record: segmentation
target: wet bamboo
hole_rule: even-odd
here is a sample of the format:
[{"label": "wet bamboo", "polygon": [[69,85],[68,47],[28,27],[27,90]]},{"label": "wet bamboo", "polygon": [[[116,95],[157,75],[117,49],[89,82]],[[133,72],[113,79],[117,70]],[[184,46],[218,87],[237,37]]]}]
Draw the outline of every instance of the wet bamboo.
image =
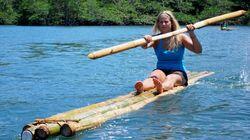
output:
[{"label": "wet bamboo", "polygon": [[39,139],[46,139],[50,136],[54,135],[58,135],[60,133],[60,129],[64,122],[63,121],[61,125],[60,122],[58,123],[48,123],[40,125],[39,127],[35,129],[35,135],[34,133],[35,137],[37,137]]},{"label": "wet bamboo", "polygon": [[21,139],[24,140],[31,140],[35,139],[34,136],[35,130],[38,126],[32,124],[28,124],[24,126],[23,129],[22,133],[21,134]]},{"label": "wet bamboo", "polygon": [[[32,125],[24,127],[22,134],[22,137],[24,133],[26,135],[28,134],[33,136],[31,137],[38,137],[40,138],[47,137],[50,135],[54,135],[58,134],[60,129],[57,129],[62,126],[58,124],[61,123],[72,121],[77,121],[73,118],[72,120],[72,116],[79,116],[83,117],[84,118],[89,117],[92,115],[94,115],[99,112],[103,112],[103,106],[106,110],[108,109],[107,106],[115,104],[130,98],[134,96],[135,93],[133,92],[130,93],[113,99],[110,99],[106,101],[94,104],[84,107],[66,112],[55,115],[48,118],[42,119],[35,119],[37,120],[33,123],[37,125]],[[52,125],[43,125],[45,124],[49,124],[52,123]],[[85,115],[80,115],[83,114]],[[36,134],[35,132],[36,129]]]},{"label": "wet bamboo", "polygon": [[[40,124],[33,126],[29,126],[29,129],[25,128],[23,132],[32,132],[32,137],[35,129],[35,133],[34,137],[42,138],[46,138],[50,135],[57,135],[59,132],[60,127],[65,123],[70,124],[74,124],[80,120],[80,121],[85,123],[85,128],[83,129],[87,129],[93,127],[102,123],[108,119],[111,118],[115,117],[113,112],[112,114],[112,110],[116,110],[121,113],[115,113],[118,114],[118,115],[122,113],[122,110],[125,110],[125,113],[129,111],[129,107],[130,109],[133,105],[143,101],[145,99],[154,97],[153,92],[155,92],[151,90],[151,91],[146,92],[143,94],[138,95],[134,97],[133,92],[127,95],[130,95],[128,96],[122,96],[118,97],[119,99],[108,100],[109,104],[105,104],[104,102],[98,103],[96,104],[103,105],[108,105],[106,106],[95,106],[97,108],[92,108],[94,105],[90,105],[91,107],[89,107],[89,106],[71,111],[65,112],[68,115],[63,115],[65,113],[60,113],[59,115],[53,115],[56,116],[55,118],[51,117],[45,119],[37,120],[37,122],[43,123],[45,124]],[[199,75],[191,73],[191,77],[190,81]],[[102,119],[102,120],[99,118],[103,118],[103,114],[106,114],[106,119]],[[66,129],[60,129],[66,131],[67,130],[67,126]],[[116,101],[117,102],[109,103],[112,101]],[[78,128],[73,126],[72,128]],[[96,119],[91,119],[91,118],[95,118]],[[79,111],[81,112],[77,112],[77,110]],[[79,131],[78,129],[75,130]],[[72,114],[69,113],[72,112]],[[125,108],[127,109],[122,109]],[[90,109],[92,110],[87,110]],[[67,118],[64,117],[66,116]],[[63,118],[58,118],[61,117]],[[98,120],[100,121],[95,121]]]},{"label": "wet bamboo", "polygon": [[128,99],[134,96],[134,92],[132,92],[127,95],[120,96],[116,98],[107,100],[107,101],[90,105],[85,107],[73,110],[55,115],[48,118],[42,119],[35,119],[37,120],[33,123],[38,123],[37,125],[33,125],[28,128],[30,129],[24,129],[22,134],[26,134],[27,135],[28,133],[34,137],[38,137],[38,138],[42,139],[46,138],[51,135],[55,135],[59,134],[60,130],[60,126],[61,127],[63,123],[68,122],[74,121],[78,121],[79,120],[73,118],[80,117],[85,118],[90,117],[93,115],[95,115],[102,112],[108,111],[111,109],[106,107],[111,105],[114,107],[116,106],[113,104],[119,103],[119,104],[123,101]]},{"label": "wet bamboo", "polygon": [[[64,136],[71,136],[75,134],[75,132],[84,130],[96,127],[100,125],[104,122],[110,119],[125,113],[140,109],[141,108],[147,104],[154,101],[159,98],[159,97],[168,95],[169,94],[173,94],[184,89],[185,88],[180,86],[168,91],[163,93],[158,96],[155,96],[154,93],[155,90],[151,90],[150,92],[146,92],[134,97],[140,97],[141,99],[140,101],[124,107],[118,107],[117,109],[111,110],[102,114],[98,114],[95,116],[90,117],[85,119],[81,119],[77,124],[77,122],[73,122],[65,123],[61,128],[61,134]],[[191,77],[189,81],[189,85],[193,85],[199,79],[210,75],[214,73],[211,72],[202,72],[204,73],[191,74]]]},{"label": "wet bamboo", "polygon": [[93,110],[103,108],[101,107],[105,107],[113,104],[118,103],[126,99],[130,98],[134,96],[134,92],[132,92],[126,95],[120,96],[116,98],[107,100],[107,101],[102,102],[94,104],[84,107],[76,109],[62,113],[57,114],[52,116],[48,118],[45,119],[48,120],[59,120],[68,119],[72,119],[72,116],[78,115],[84,113],[88,113],[89,111],[93,112]]},{"label": "wet bamboo", "polygon": [[[127,95],[120,96],[116,98],[108,100],[107,101],[95,104],[81,108],[66,112],[55,115],[48,118],[42,119],[36,119],[35,123],[39,123],[36,126],[32,126],[32,135],[41,139],[48,137],[50,135],[54,135],[58,134],[61,126],[59,123],[72,122],[77,121],[79,120],[74,118],[79,118],[83,119],[89,117],[109,111],[118,107],[123,107],[130,104],[140,101],[140,99],[133,98],[131,102],[129,104],[123,101],[129,100],[132,97],[134,97],[135,92],[132,92]],[[23,130],[27,133],[30,130]]]},{"label": "wet bamboo", "polygon": [[[86,112],[77,112],[80,114],[75,114],[75,112],[72,114],[67,113],[67,118],[70,118],[70,120],[58,119],[59,120],[47,119],[42,119],[37,121],[41,121],[42,123],[46,123],[46,125],[42,125],[35,130],[35,136],[40,138],[42,139],[46,138],[50,135],[55,135],[59,133],[60,127],[61,126],[60,124],[54,122],[60,122],[64,123],[66,122],[70,123],[79,122],[82,120],[88,120],[89,118],[96,118],[96,116],[101,115],[103,114],[111,111],[114,110],[127,107],[143,100],[145,99],[140,97],[143,95],[138,95],[140,96],[134,96],[133,98],[129,98],[122,100],[119,102],[98,108],[93,109]],[[89,121],[87,122],[93,123],[94,119],[93,121]],[[91,126],[93,125],[91,124],[90,124]],[[51,123],[53,124],[48,124]],[[70,116],[71,114],[71,118]],[[91,120],[93,119],[89,119]],[[88,106],[87,107],[88,109]]]},{"label": "wet bamboo", "polygon": [[[113,54],[130,49],[140,46],[144,45],[146,43],[145,39],[141,38],[143,39],[139,39],[122,44],[108,48],[103,49],[98,51],[93,52],[89,54],[88,53],[88,58],[93,59],[101,58],[102,57]],[[229,13],[211,18],[198,22],[194,24],[194,27],[198,29],[199,28],[212,24],[225,20],[241,16],[247,12],[243,10],[239,10],[239,11]],[[155,36],[151,39],[154,41],[161,39],[166,38],[179,34],[186,32],[187,32],[187,28],[183,28],[169,33],[167,33],[161,35]]]},{"label": "wet bamboo", "polygon": [[[143,99],[139,97],[142,95],[137,96],[133,95],[135,94],[135,92],[131,92],[130,94],[129,92],[129,96],[120,96],[112,100],[116,102],[108,103],[111,101],[109,100],[105,102],[102,102],[102,105],[98,106],[95,104],[78,109],[71,111],[70,111],[63,113],[58,114],[48,118],[42,119],[36,119],[36,122],[44,123],[59,122],[70,122],[74,121],[76,122],[82,119],[89,117],[93,116],[91,115],[101,114],[114,109],[119,108],[133,104],[142,100]],[[98,102],[97,104],[99,104]]]}]

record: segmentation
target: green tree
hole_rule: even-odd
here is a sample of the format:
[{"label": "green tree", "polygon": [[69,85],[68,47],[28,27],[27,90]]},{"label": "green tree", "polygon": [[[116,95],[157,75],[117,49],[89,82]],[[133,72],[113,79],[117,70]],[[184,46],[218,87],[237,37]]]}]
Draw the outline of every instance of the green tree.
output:
[{"label": "green tree", "polygon": [[204,19],[219,15],[220,14],[226,13],[231,11],[230,8],[230,7],[234,5],[233,4],[231,1],[227,0],[207,0],[206,4],[205,2],[204,8],[199,14],[198,18],[200,19]]},{"label": "green tree", "polygon": [[[249,2],[240,0],[0,0],[0,24],[16,24],[31,25],[131,25],[135,25],[153,24],[157,15],[160,11],[167,10],[172,10],[181,24],[193,23],[197,21],[219,15],[220,14],[241,9],[249,10]],[[250,24],[249,21],[250,17],[249,12],[244,16],[230,21],[236,23]]]},{"label": "green tree", "polygon": [[12,5],[13,1],[11,0],[0,0],[0,24],[16,24],[18,19],[18,15],[15,10],[14,10]]},{"label": "green tree", "polygon": [[82,0],[66,0],[64,3],[64,24],[67,25],[72,25],[79,24],[80,13],[81,9]]},{"label": "green tree", "polygon": [[[250,7],[250,2],[245,0],[231,0],[235,3],[234,4],[232,7],[233,10],[236,10],[243,9],[247,11]],[[237,22],[239,23],[239,22],[243,23],[241,24],[250,25],[250,12],[247,12],[246,15],[239,18],[238,18]]]},{"label": "green tree", "polygon": [[113,6],[113,4],[111,5],[106,5],[106,6],[101,8],[100,11],[102,11],[101,18],[101,19],[103,23],[103,24],[112,25],[120,25],[124,24],[123,19],[123,13]]},{"label": "green tree", "polygon": [[56,25],[63,25],[64,23],[63,19],[64,17],[64,10],[63,12],[64,8],[64,0],[49,0],[50,9],[49,10],[48,20],[49,24]]},{"label": "green tree", "polygon": [[47,18],[49,13],[50,5],[49,5],[47,0],[22,0],[20,6],[20,12],[19,10],[21,17],[20,15],[19,23],[22,24],[27,25],[25,24],[36,25],[46,25],[47,23]]},{"label": "green tree", "polygon": [[83,2],[81,6],[80,13],[80,19],[81,23],[85,25],[96,24],[101,24],[102,20],[101,21],[101,16],[100,7],[101,9],[99,2],[96,0],[87,0]]}]

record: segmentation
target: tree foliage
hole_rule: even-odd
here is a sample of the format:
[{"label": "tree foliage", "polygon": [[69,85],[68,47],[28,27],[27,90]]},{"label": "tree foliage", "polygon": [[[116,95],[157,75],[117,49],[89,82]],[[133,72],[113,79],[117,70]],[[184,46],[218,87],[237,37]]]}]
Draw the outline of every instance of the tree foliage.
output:
[{"label": "tree foliage", "polygon": [[0,24],[13,24],[17,23],[18,18],[18,14],[17,13],[13,8],[13,1],[11,0],[0,0]]},{"label": "tree foliage", "polygon": [[[160,11],[167,10],[173,11],[181,24],[193,23],[201,20],[225,13],[242,9],[248,10],[249,6],[249,2],[242,0],[0,0],[0,24],[8,24],[31,25],[138,25],[153,24],[157,15]],[[231,21],[240,24],[245,24],[250,25],[249,17],[249,12],[244,16]]]},{"label": "tree foliage", "polygon": [[21,24],[40,25],[46,25],[47,23],[49,13],[50,5],[47,0],[22,0],[20,3],[20,10],[19,12],[21,16],[20,15],[19,22]]}]

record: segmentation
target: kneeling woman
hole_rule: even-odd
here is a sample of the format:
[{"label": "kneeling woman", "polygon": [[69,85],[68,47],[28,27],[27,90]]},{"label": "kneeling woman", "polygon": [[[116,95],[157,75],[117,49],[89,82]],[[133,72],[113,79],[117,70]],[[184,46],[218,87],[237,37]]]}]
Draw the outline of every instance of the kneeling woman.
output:
[{"label": "kneeling woman", "polygon": [[[198,54],[202,52],[202,47],[194,33],[194,26],[192,24],[185,26],[189,31],[189,36],[185,35],[186,34],[181,34],[164,39],[152,42],[152,36],[148,35],[144,37],[147,43],[143,48],[153,47],[158,60],[157,63],[157,68],[151,73],[149,77],[143,81],[136,81],[135,88],[138,93],[154,88],[156,88],[159,93],[161,93],[164,91],[169,90],[176,86],[187,86],[188,82],[187,73],[186,75],[185,69],[182,62],[185,49],[186,48],[191,51]],[[174,31],[180,28],[178,22],[170,11],[164,11],[159,14],[156,22],[154,26],[153,25],[153,30],[155,34],[162,34]]]}]

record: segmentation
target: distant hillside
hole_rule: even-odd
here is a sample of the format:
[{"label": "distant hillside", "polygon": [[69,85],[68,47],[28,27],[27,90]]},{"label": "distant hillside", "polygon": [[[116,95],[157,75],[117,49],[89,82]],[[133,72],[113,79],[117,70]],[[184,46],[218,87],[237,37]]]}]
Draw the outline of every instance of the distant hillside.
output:
[{"label": "distant hillside", "polygon": [[[181,24],[193,23],[201,20],[225,13],[243,9],[248,11],[249,7],[249,2],[246,0],[0,0],[0,24],[33,25],[144,25],[153,24],[157,15],[160,11],[167,10],[172,10]],[[244,16],[236,19],[230,20],[230,24],[237,24],[250,25],[250,16],[249,12]]]}]

